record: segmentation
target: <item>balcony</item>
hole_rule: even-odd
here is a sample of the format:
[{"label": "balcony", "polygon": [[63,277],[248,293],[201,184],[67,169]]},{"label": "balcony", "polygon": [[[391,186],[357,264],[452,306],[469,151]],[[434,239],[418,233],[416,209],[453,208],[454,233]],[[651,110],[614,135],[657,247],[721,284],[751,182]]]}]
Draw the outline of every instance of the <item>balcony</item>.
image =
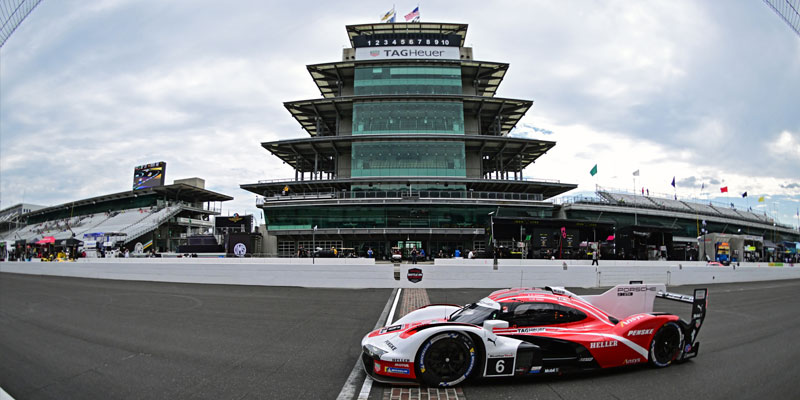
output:
[{"label": "balcony", "polygon": [[541,193],[516,193],[471,191],[433,191],[399,190],[397,191],[352,191],[330,192],[309,192],[261,197],[257,198],[256,203],[257,207],[270,206],[283,203],[310,203],[321,202],[327,204],[344,204],[377,202],[384,203],[404,202],[427,203],[439,203],[445,201],[449,203],[484,203],[488,201],[501,201],[537,203],[543,201],[544,197]]}]

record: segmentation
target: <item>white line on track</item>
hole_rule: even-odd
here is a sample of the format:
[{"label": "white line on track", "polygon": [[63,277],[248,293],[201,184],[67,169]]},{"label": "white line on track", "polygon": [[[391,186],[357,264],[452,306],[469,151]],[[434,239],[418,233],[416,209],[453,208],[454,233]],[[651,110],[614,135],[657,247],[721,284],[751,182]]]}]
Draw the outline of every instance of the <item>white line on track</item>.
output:
[{"label": "white line on track", "polygon": [[13,400],[15,399],[11,396],[0,387],[0,400]]},{"label": "white line on track", "polygon": [[[358,400],[367,399],[371,390],[372,382],[371,377],[368,377],[361,366],[360,351],[359,349],[359,355],[353,368],[336,400],[353,400],[357,383],[363,375],[365,378],[358,396]],[[373,330],[380,328],[389,322],[395,311],[401,290],[400,288],[396,288],[393,292],[386,304]],[[390,310],[391,305],[391,316],[389,315]]]},{"label": "white line on track", "polygon": [[402,289],[398,288],[396,296],[394,300],[394,302],[387,318],[385,322],[384,326],[387,326],[393,321],[397,306],[398,305]]}]

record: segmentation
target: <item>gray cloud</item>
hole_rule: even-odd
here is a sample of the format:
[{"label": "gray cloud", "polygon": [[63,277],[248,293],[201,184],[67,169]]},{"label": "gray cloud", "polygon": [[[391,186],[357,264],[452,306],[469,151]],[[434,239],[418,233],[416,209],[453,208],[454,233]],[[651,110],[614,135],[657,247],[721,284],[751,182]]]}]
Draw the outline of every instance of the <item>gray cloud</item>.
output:
[{"label": "gray cloud", "polygon": [[[344,24],[376,22],[383,9],[363,6],[361,2],[322,3],[309,10],[306,3],[242,1],[235,8],[216,1],[175,2],[111,0],[90,3],[76,1],[42,2],[2,48],[0,113],[3,135],[0,149],[2,208],[23,200],[51,204],[129,189],[133,165],[160,160],[168,161],[167,179],[202,176],[210,187],[236,197],[232,207],[253,210],[252,194],[237,189],[239,184],[293,176],[290,169],[258,145],[263,141],[307,137],[283,106],[282,102],[320,97],[304,65],[341,60],[341,48],[348,43]],[[536,100],[528,115],[548,122],[520,123],[514,135],[559,141],[567,130],[548,127],[583,126],[637,142],[661,144],[666,151],[650,156],[652,166],[671,161],[678,152],[696,175],[679,180],[679,187],[719,186],[726,170],[753,176],[769,171],[770,176],[784,180],[796,179],[800,157],[774,153],[800,142],[800,117],[796,111],[796,93],[800,93],[800,62],[797,38],[760,2],[707,3],[686,1],[638,3],[622,2],[500,3],[487,7],[477,0],[461,2],[459,7],[435,3],[421,6],[422,21],[453,21],[470,23],[467,45],[474,48],[475,59],[507,62],[511,65],[497,96]],[[594,166],[593,153],[577,154],[557,146],[556,150]],[[591,149],[598,154],[613,148],[601,144]]]},{"label": "gray cloud", "polygon": [[790,183],[786,184],[781,184],[780,187],[786,189],[800,189],[800,183]]},{"label": "gray cloud", "polygon": [[510,132],[509,136],[516,137],[522,137],[535,138],[538,134],[547,136],[548,135],[552,135],[554,132],[551,130],[537,127],[529,123],[521,122]]}]

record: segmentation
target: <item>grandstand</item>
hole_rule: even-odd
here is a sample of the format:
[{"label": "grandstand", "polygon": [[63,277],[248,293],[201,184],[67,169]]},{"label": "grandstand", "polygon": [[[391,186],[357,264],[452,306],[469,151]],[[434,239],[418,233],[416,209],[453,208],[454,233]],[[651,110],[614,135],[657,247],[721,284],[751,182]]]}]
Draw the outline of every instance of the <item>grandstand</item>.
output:
[{"label": "grandstand", "polygon": [[188,236],[205,233],[213,227],[210,216],[219,215],[218,208],[215,203],[232,200],[232,197],[204,189],[202,179],[185,180],[194,184],[178,183],[139,190],[110,194],[49,207],[39,207],[27,213],[15,214],[15,224],[0,225],[0,240],[13,243],[17,250],[47,237],[53,237],[56,241],[72,238],[83,240],[96,236],[109,235],[124,238],[118,244],[132,251],[140,244],[146,248],[151,246],[161,252],[174,251],[179,245],[186,244]]},{"label": "grandstand", "polygon": [[[665,196],[645,196],[598,187],[594,197],[581,196],[560,199],[560,207],[554,211],[554,227],[566,229],[567,243],[571,234],[574,242],[597,241],[603,238],[610,238],[605,245],[606,257],[646,259],[652,259],[666,256],[670,259],[697,259],[699,238],[707,234],[738,235],[748,243],[747,249],[760,249],[756,252],[749,250],[748,259],[781,259],[780,254],[793,248],[783,244],[800,242],[800,233],[791,226],[779,223],[773,218],[747,210],[737,210],[729,204],[672,199]],[[524,230],[532,230],[535,237],[541,237],[542,244],[551,232],[536,227],[543,225],[541,221],[535,225],[523,226]],[[504,234],[503,219],[495,219],[495,230],[502,239]],[[520,231],[519,225],[509,224],[505,229],[506,234]],[[551,248],[553,243],[547,242]]]},{"label": "grandstand", "polygon": [[[707,204],[683,200],[679,200],[660,197],[646,196],[624,193],[620,193],[601,189],[596,192],[600,204],[604,204],[631,207],[637,207],[660,210],[681,212],[709,216],[726,217],[741,220],[772,224],[776,221],[765,215],[760,215],[750,211],[740,210],[718,203],[710,202]],[[581,199],[580,202],[589,202],[585,199]]]}]

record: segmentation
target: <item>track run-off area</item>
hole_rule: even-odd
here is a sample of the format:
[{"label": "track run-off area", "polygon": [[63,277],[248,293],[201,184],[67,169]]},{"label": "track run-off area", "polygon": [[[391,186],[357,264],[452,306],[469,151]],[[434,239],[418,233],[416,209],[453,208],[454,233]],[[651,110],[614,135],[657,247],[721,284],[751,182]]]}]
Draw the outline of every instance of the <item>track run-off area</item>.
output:
[{"label": "track run-off area", "polygon": [[[710,288],[708,314],[699,336],[701,354],[691,361],[659,370],[641,366],[561,376],[514,379],[471,380],[451,393],[412,387],[394,388],[375,382],[365,383],[364,373],[355,373],[362,336],[393,315],[393,320],[425,302],[464,304],[483,298],[491,289],[403,289],[399,292],[391,289],[341,289],[165,283],[90,279],[0,273],[0,386],[14,399],[108,399],[112,398],[227,399],[334,399],[345,393],[353,399],[430,398],[507,399],[622,399],[631,398],[792,399],[800,392],[800,345],[796,336],[800,328],[800,280],[791,280],[702,285]],[[687,305],[657,300],[655,310],[673,312],[686,318],[690,310]],[[670,291],[689,294],[695,286],[669,286]],[[604,289],[569,288],[577,294],[599,293]]]}]

